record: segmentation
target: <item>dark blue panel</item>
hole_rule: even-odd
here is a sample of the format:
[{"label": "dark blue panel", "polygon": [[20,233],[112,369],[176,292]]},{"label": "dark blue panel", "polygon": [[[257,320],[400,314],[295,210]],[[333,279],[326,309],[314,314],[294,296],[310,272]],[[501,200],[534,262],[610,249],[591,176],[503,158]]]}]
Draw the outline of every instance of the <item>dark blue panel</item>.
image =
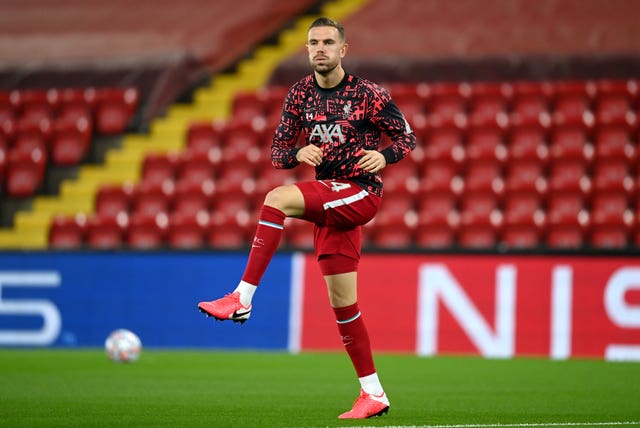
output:
[{"label": "dark blue panel", "polygon": [[10,272],[20,275],[42,272],[57,272],[61,283],[54,287],[21,286],[4,282],[1,291],[0,334],[8,330],[29,332],[43,328],[43,317],[36,315],[12,315],[11,304],[47,300],[53,303],[61,315],[62,325],[52,346],[101,346],[110,331],[122,327],[130,329],[140,336],[145,347],[208,347],[238,349],[287,349],[291,267],[291,255],[278,255],[274,258],[254,299],[254,309],[250,320],[242,325],[229,322],[216,322],[198,312],[197,303],[202,300],[213,300],[234,289],[244,270],[247,254],[194,252],[72,252],[44,253],[0,253],[0,275]]}]

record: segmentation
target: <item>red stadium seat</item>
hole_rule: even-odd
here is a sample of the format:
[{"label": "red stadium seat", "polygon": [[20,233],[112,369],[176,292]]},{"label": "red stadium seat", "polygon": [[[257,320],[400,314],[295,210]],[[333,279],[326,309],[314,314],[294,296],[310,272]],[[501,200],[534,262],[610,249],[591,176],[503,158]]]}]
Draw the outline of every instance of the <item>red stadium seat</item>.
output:
[{"label": "red stadium seat", "polygon": [[566,159],[570,158],[579,159],[587,161],[591,161],[593,156],[593,148],[589,140],[589,131],[581,125],[557,126],[551,130],[549,150],[550,159]]},{"label": "red stadium seat", "polygon": [[142,181],[150,183],[161,183],[167,180],[174,181],[177,175],[176,171],[180,162],[180,157],[178,153],[149,153],[144,158],[142,164]]},{"label": "red stadium seat", "polygon": [[220,151],[213,148],[206,152],[192,151],[183,152],[176,170],[176,181],[189,180],[199,183],[208,180],[215,180],[216,172],[221,160],[220,155]]},{"label": "red stadium seat", "polygon": [[428,194],[441,191],[451,192],[455,194],[459,194],[463,188],[463,181],[460,175],[460,166],[456,163],[445,161],[433,161],[424,163],[422,167],[423,174],[420,180],[419,190],[421,194]]},{"label": "red stadium seat", "polygon": [[508,106],[513,90],[510,84],[503,82],[499,83],[475,82],[471,84],[471,91],[468,103],[469,112],[468,117],[469,123],[475,126],[481,126],[498,123],[504,126],[508,123]]},{"label": "red stadium seat", "polygon": [[36,149],[40,150],[47,155],[49,148],[49,141],[53,133],[53,125],[51,121],[45,118],[37,122],[20,120],[16,124],[15,132],[14,132],[12,148],[26,152],[30,152]]},{"label": "red stadium seat", "polygon": [[549,149],[547,145],[547,129],[541,126],[535,125],[527,125],[511,128],[507,144],[508,156],[508,160],[523,160],[530,159],[542,162],[546,162],[549,155]]},{"label": "red stadium seat", "polygon": [[564,160],[560,159],[553,162],[550,166],[548,177],[548,186],[549,192],[555,193],[560,192],[581,192],[587,195],[591,190],[591,180],[589,177],[587,166],[582,160],[572,159]]},{"label": "red stadium seat", "polygon": [[291,169],[275,169],[270,163],[267,165],[263,165],[259,167],[258,176],[255,182],[255,193],[258,195],[264,195],[269,191],[278,186],[286,184],[290,184],[296,181],[295,174],[295,170]]},{"label": "red stadium seat", "polygon": [[57,215],[52,219],[49,229],[48,242],[50,248],[59,249],[76,249],[81,248],[84,244],[84,236],[87,226],[87,219],[85,215],[68,216],[64,215]]},{"label": "red stadium seat", "polygon": [[236,224],[217,225],[212,223],[209,228],[206,235],[206,244],[211,247],[217,249],[238,249],[247,247],[250,241],[243,226]]},{"label": "red stadium seat", "polygon": [[245,162],[232,162],[222,164],[216,180],[216,189],[218,192],[225,193],[238,192],[250,195],[254,193],[256,185],[255,176],[255,167],[252,165]]},{"label": "red stadium seat", "polygon": [[443,127],[430,127],[422,138],[424,145],[424,152],[425,160],[430,161],[438,160],[442,161],[459,162],[464,161],[463,130],[454,126],[445,126]]},{"label": "red stadium seat", "polygon": [[125,184],[121,185],[117,184],[109,184],[100,186],[96,194],[95,207],[95,211],[100,214],[114,216],[119,213],[122,212],[126,213],[130,211],[134,192],[134,186],[131,184]]},{"label": "red stadium seat", "polygon": [[158,212],[154,213],[150,212],[140,211],[131,214],[125,236],[126,243],[130,248],[141,249],[156,249],[161,248],[164,244],[165,236],[168,225],[168,215],[164,212]]},{"label": "red stadium seat", "polygon": [[59,95],[57,90],[53,89],[48,90],[44,89],[26,89],[13,92],[15,96],[14,102],[15,106],[19,112],[20,120],[26,123],[38,123],[43,120],[53,120],[59,100]]},{"label": "red stadium seat", "polygon": [[223,126],[221,123],[207,122],[196,122],[189,125],[186,144],[188,151],[204,153],[208,152],[212,148],[221,148],[221,134]]},{"label": "red stadium seat", "polygon": [[38,192],[43,183],[44,173],[46,166],[46,158],[44,152],[39,149],[35,149],[31,152],[27,152],[13,149],[8,152],[6,172],[6,193],[10,196],[19,198],[32,196]]},{"label": "red stadium seat", "polygon": [[457,124],[459,125],[466,121],[467,101],[469,98],[471,90],[468,84],[448,83],[435,83],[430,85],[430,90],[427,102],[427,110],[430,116],[432,124],[436,126],[440,126],[444,124],[450,125]]},{"label": "red stadium seat", "polygon": [[503,130],[495,126],[483,126],[479,127],[472,127],[467,130],[467,140],[465,148],[465,158],[467,162],[492,160],[490,161],[504,162],[507,157],[507,151],[504,140]]},{"label": "red stadium seat", "polygon": [[499,209],[498,202],[495,196],[489,192],[482,192],[480,193],[466,193],[461,197],[460,206],[460,225],[457,238],[458,244],[465,247],[478,248],[484,248],[491,247],[497,244],[499,231],[502,224],[502,215]]},{"label": "red stadium seat", "polygon": [[90,124],[86,118],[81,117],[73,121],[67,120],[58,120],[54,126],[54,132],[50,142],[51,160],[55,165],[66,166],[71,166],[79,164],[85,157],[89,150],[91,139],[91,131]]},{"label": "red stadium seat", "polygon": [[536,193],[543,196],[547,191],[547,181],[545,177],[545,171],[542,163],[535,160],[515,160],[507,164],[504,182],[505,192],[508,194],[516,194],[520,192],[527,192]]},{"label": "red stadium seat", "polygon": [[170,210],[171,203],[175,190],[174,182],[166,181],[162,183],[152,183],[142,182],[137,185],[134,191],[131,204],[131,213],[142,213],[150,215],[155,215],[159,213],[168,213]]},{"label": "red stadium seat", "polygon": [[184,249],[195,249],[203,247],[205,243],[205,238],[210,222],[208,211],[200,211],[195,213],[177,212],[172,213],[169,218],[169,223],[167,233],[167,243],[171,248]]},{"label": "red stadium seat", "polygon": [[314,225],[308,222],[299,220],[292,219],[285,222],[284,237],[286,244],[292,247],[303,250],[311,250],[314,246]]},{"label": "red stadium seat", "polygon": [[610,192],[606,192],[594,194],[591,203],[590,228],[590,244],[595,247],[602,248],[622,248],[631,242],[631,234],[634,222],[634,215],[628,204],[627,194],[620,192]]},{"label": "red stadium seat", "polygon": [[197,183],[192,181],[187,180],[176,182],[175,191],[172,200],[171,211],[175,213],[180,213],[184,215],[194,215],[200,211],[209,212],[215,191],[215,183],[211,180],[207,180],[201,183]]},{"label": "red stadium seat", "polygon": [[98,88],[88,91],[88,97],[90,101],[95,103],[95,119],[96,129],[99,134],[110,135],[123,133],[129,126],[138,106],[139,98],[139,91],[135,88]]},{"label": "red stadium seat", "polygon": [[415,218],[415,205],[413,196],[406,193],[387,193],[384,198],[376,216],[375,223],[375,228],[382,228],[399,225],[402,226],[407,227],[412,220],[407,217],[414,216]]},{"label": "red stadium seat", "polygon": [[630,174],[628,163],[622,159],[612,159],[610,160],[603,160],[596,163],[593,168],[592,180],[593,190],[597,192],[608,191],[626,192],[628,194],[632,194],[635,190],[635,184],[633,178]]},{"label": "red stadium seat", "polygon": [[541,197],[537,193],[529,192],[517,192],[507,197],[504,202],[502,235],[500,239],[502,244],[508,247],[519,248],[532,248],[537,246],[541,243],[545,217],[542,207]]},{"label": "red stadium seat", "polygon": [[586,243],[585,234],[588,227],[589,219],[589,215],[586,209],[583,195],[579,192],[555,194],[549,196],[546,215],[545,230],[545,244],[550,247],[567,248],[577,248],[582,246]]},{"label": "red stadium seat", "polygon": [[479,191],[484,192],[491,192],[497,195],[503,194],[504,188],[504,182],[502,178],[502,170],[501,166],[498,162],[491,161],[481,162],[469,163],[463,176],[464,182],[464,192],[475,192]]},{"label": "red stadium seat", "polygon": [[58,107],[57,120],[68,122],[73,122],[82,119],[86,120],[90,124],[90,128],[93,129],[93,110],[94,106],[91,101],[87,99],[86,93],[85,89],[67,88],[59,91],[60,102]]},{"label": "red stadium seat", "polygon": [[385,168],[382,172],[384,187],[388,192],[412,193],[416,193],[419,187],[418,170],[416,164],[409,159],[404,159],[403,161],[396,164],[389,168]]},{"label": "red stadium seat", "polygon": [[539,125],[543,124],[549,120],[549,102],[552,90],[551,84],[544,82],[521,81],[512,83],[513,95],[511,103],[511,116],[510,121],[512,125],[520,126],[523,125]]},{"label": "red stadium seat", "polygon": [[94,249],[116,249],[121,248],[124,242],[124,238],[129,221],[128,215],[124,211],[114,216],[97,213],[90,217],[88,222],[85,239],[88,247]]},{"label": "red stadium seat", "polygon": [[626,124],[633,119],[633,101],[636,95],[637,89],[633,81],[617,80],[601,80],[596,82],[596,88],[597,92],[594,110],[596,124]]},{"label": "red stadium seat", "polygon": [[266,98],[266,93],[262,91],[251,91],[248,90],[244,91],[240,91],[234,95],[232,103],[232,114],[235,119],[246,120],[250,120],[256,117],[266,116],[266,110],[265,106]]},{"label": "red stadium seat", "polygon": [[597,127],[594,131],[594,158],[599,160],[613,158],[619,158],[628,160],[630,162],[634,162],[637,158],[638,152],[632,139],[632,132],[627,125],[603,125]]},{"label": "red stadium seat", "polygon": [[406,250],[410,248],[412,244],[412,235],[410,230],[404,225],[391,225],[393,226],[377,227],[372,230],[372,235],[370,244],[380,249],[395,250]]},{"label": "red stadium seat", "polygon": [[591,111],[591,104],[595,95],[596,89],[592,82],[584,81],[560,81],[554,83],[553,114],[555,123],[563,123],[579,121],[585,119],[585,116],[589,115]]}]

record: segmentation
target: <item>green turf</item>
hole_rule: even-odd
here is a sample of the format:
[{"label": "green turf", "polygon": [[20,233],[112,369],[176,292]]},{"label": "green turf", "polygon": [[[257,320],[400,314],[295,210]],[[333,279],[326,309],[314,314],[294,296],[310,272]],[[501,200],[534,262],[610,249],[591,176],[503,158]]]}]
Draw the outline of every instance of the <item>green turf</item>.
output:
[{"label": "green turf", "polygon": [[336,415],[348,409],[358,393],[358,384],[347,357],[341,353],[307,354],[158,351],[145,350],[140,361],[133,364],[118,364],[109,362],[101,350],[22,350],[0,349],[0,426],[5,427],[162,427],[323,427],[346,426],[416,426],[466,424],[550,424],[589,422],[640,422],[640,363],[611,363],[589,360],[553,361],[542,359],[491,360],[466,357],[421,358],[405,355],[377,355],[378,370],[392,403],[391,411],[385,416],[364,421],[339,421]]}]

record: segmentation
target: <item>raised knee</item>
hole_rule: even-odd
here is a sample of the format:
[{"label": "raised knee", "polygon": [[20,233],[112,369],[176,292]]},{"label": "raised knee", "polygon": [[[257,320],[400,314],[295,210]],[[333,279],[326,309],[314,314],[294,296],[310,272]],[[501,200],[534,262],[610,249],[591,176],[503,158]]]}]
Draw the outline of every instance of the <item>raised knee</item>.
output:
[{"label": "raised knee", "polygon": [[287,199],[286,196],[286,191],[284,186],[280,186],[273,189],[267,193],[264,200],[264,204],[271,206],[275,208],[281,209],[285,208]]}]

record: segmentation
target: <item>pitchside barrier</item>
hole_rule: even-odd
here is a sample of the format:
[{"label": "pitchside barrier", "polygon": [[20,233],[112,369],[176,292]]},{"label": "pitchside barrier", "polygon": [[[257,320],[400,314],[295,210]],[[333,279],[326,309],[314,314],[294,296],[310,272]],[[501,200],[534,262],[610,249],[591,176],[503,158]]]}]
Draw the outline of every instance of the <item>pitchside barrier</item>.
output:
[{"label": "pitchside barrier", "polygon": [[[0,346],[43,347],[100,347],[111,330],[123,327],[137,332],[146,347],[310,351],[340,350],[342,346],[328,301],[326,287],[312,255],[300,253],[276,255],[254,298],[254,308],[250,321],[242,325],[208,319],[197,311],[197,301],[214,299],[233,289],[243,271],[247,255],[236,253],[184,252],[71,252],[13,253],[0,253]],[[562,359],[577,357],[640,361],[640,259],[634,257],[491,255],[366,254],[361,262],[359,299],[375,351],[413,353],[418,355],[463,354],[502,358],[534,356]]]}]

